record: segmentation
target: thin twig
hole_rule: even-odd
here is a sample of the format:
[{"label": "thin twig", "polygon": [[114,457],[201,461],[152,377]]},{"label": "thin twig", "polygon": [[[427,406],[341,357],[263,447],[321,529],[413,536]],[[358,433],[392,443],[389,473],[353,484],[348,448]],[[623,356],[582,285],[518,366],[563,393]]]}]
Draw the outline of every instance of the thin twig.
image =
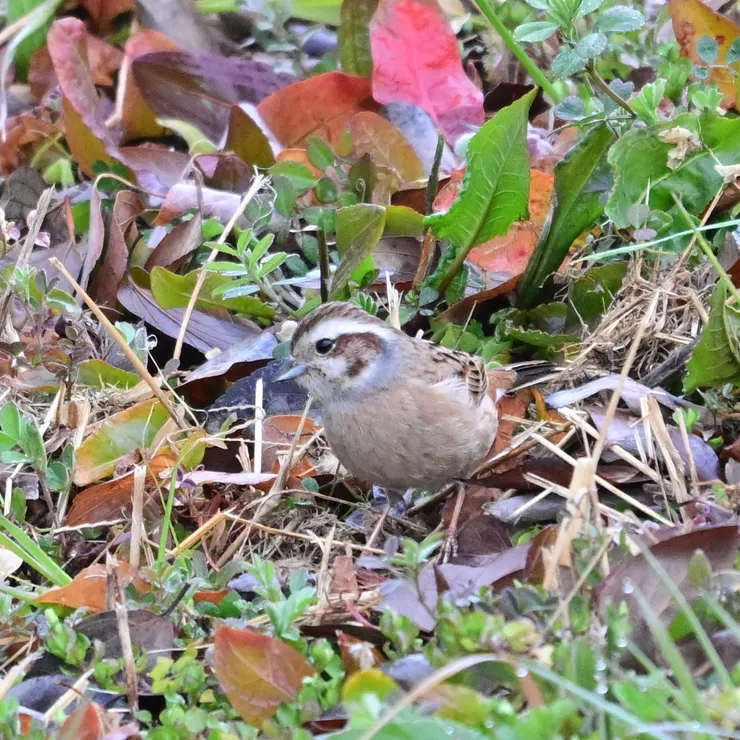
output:
[{"label": "thin twig", "polygon": [[[173,359],[179,360],[190,320],[206,277],[209,274],[205,267],[215,261],[220,251],[214,248],[202,266],[195,284],[190,300],[185,311],[173,354]],[[267,181],[267,177],[256,173],[247,192],[216,242],[218,244],[223,244],[230,235],[238,220],[242,215],[249,204],[259,192]]]}]

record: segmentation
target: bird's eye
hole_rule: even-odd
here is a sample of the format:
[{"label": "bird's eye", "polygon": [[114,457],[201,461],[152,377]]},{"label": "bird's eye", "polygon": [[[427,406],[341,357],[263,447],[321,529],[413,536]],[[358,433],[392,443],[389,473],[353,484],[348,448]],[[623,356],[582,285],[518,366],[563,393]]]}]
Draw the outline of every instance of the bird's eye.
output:
[{"label": "bird's eye", "polygon": [[330,352],[334,345],[334,340],[326,338],[324,338],[317,341],[315,345],[315,351],[320,355],[325,355]]}]

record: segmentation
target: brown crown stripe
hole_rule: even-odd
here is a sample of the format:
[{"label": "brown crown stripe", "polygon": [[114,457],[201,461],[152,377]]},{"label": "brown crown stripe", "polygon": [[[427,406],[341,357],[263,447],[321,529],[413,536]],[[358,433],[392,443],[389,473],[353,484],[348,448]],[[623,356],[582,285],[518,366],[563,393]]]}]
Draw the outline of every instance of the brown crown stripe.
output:
[{"label": "brown crown stripe", "polygon": [[380,321],[361,309],[351,304],[340,302],[329,302],[318,307],[310,314],[300,322],[292,338],[292,347],[296,344],[302,336],[309,332],[321,321],[337,318],[351,318],[353,317],[365,322]]}]

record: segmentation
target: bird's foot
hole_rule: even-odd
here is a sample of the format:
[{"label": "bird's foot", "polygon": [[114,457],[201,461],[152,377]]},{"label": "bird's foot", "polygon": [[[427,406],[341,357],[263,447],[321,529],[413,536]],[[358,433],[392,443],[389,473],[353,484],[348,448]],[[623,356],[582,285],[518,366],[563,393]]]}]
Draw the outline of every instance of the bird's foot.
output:
[{"label": "bird's foot", "polygon": [[440,557],[442,563],[447,563],[451,558],[456,556],[458,551],[457,532],[458,534],[458,524],[465,498],[465,486],[462,484],[458,484],[454,510],[444,539]]}]

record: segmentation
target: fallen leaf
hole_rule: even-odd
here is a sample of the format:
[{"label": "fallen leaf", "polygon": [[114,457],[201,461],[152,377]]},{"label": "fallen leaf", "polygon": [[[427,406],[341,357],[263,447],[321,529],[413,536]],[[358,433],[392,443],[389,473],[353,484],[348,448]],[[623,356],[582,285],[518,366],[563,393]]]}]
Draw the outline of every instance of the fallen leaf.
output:
[{"label": "fallen leaf", "polygon": [[[132,72],[146,102],[158,116],[187,122],[195,126],[212,141],[219,141],[226,131],[233,105],[245,102],[255,104],[294,81],[293,77],[275,72],[265,64],[249,59],[238,59],[219,55],[181,51],[158,51],[139,57],[132,62]],[[289,113],[290,117],[297,113],[294,108]]]},{"label": "fallen leaf", "polygon": [[[279,472],[282,458],[288,451],[299,428],[302,417],[295,415],[277,415],[265,419],[263,423],[263,447],[262,468],[275,473]],[[305,456],[298,461],[294,459],[292,473],[299,478],[305,477],[315,472],[315,468],[308,458]],[[304,423],[301,435],[298,440],[298,447],[307,443],[319,428],[312,420],[307,418]]]},{"label": "fallen leaf", "polygon": [[[65,520],[65,526],[74,527],[128,518],[131,512],[134,487],[134,475],[133,471],[125,475],[86,489],[76,495]],[[152,486],[161,473],[172,469],[177,463],[176,457],[170,454],[159,454],[146,464],[146,483]]]},{"label": "fallen leaf", "polygon": [[353,637],[342,632],[337,632],[337,641],[345,671],[345,675],[349,676],[360,671],[369,670],[378,666],[385,662],[385,658],[381,652],[369,642]]},{"label": "fallen leaf", "polygon": [[69,715],[59,731],[58,740],[101,740],[105,732],[104,725],[101,718],[102,708],[93,702],[86,699],[83,703]]},{"label": "fallen leaf", "polygon": [[152,442],[156,434],[169,418],[169,414],[159,402],[152,399],[119,412],[111,417],[86,438],[77,451],[74,478],[75,485],[84,486],[113,473],[116,463],[121,457],[138,449],[146,449]]},{"label": "fallen leaf", "polygon": [[114,308],[119,286],[127,271],[130,251],[138,236],[138,230],[136,226],[136,218],[142,211],[144,206],[139,195],[133,191],[123,190],[117,193],[115,198],[108,241],[104,253],[102,262],[99,266],[89,289],[89,293],[99,305]]},{"label": "fallen leaf", "polygon": [[304,678],[315,675],[315,670],[295,649],[280,641],[252,630],[242,630],[221,625],[217,630],[214,641],[214,664],[216,676],[222,689],[233,706],[247,723],[259,727],[266,720],[273,716],[281,704],[292,701],[301,689]]},{"label": "fallen leaf", "polygon": [[110,163],[120,159],[117,137],[106,125],[101,103],[92,78],[87,53],[87,34],[84,24],[75,18],[64,18],[54,22],[49,31],[47,39],[48,47],[63,95],[62,104],[67,142],[78,164],[88,176],[93,176],[93,166],[98,159]]},{"label": "fallen leaf", "polygon": [[264,99],[258,106],[258,111],[280,143],[288,148],[303,144],[312,136],[324,138],[331,146],[338,146],[350,118],[360,111],[378,109],[372,99],[371,83],[368,79],[338,72],[327,72],[290,85]]},{"label": "fallen leaf", "polygon": [[156,115],[148,105],[140,90],[135,77],[130,71],[132,63],[138,58],[150,53],[158,51],[176,51],[180,48],[166,35],[157,31],[149,29],[139,29],[130,36],[125,45],[125,62],[129,72],[126,76],[121,115],[122,141],[126,142],[141,138],[159,138],[165,135],[166,129],[156,122]]},{"label": "fallen leaf", "polygon": [[348,123],[355,154],[359,157],[367,154],[375,165],[377,178],[374,190],[374,202],[384,205],[390,204],[390,195],[406,186],[425,180],[425,174],[422,164],[412,146],[394,126],[376,113],[367,111],[355,114]]},{"label": "fallen leaf", "polygon": [[[85,607],[94,612],[103,612],[106,607],[106,601],[108,578],[106,565],[96,564],[82,570],[67,586],[51,589],[34,600],[37,604],[59,605],[76,609]],[[151,590],[151,585],[139,572],[124,561],[119,561],[119,567],[124,586],[130,582],[140,594],[146,593]]]},{"label": "fallen leaf", "polygon": [[463,134],[474,131],[484,123],[483,94],[466,75],[463,68],[457,40],[444,14],[435,0],[380,0],[371,24],[371,42],[373,65],[373,97],[380,103],[404,102],[416,105],[428,112],[451,145]]},{"label": "fallen leaf", "polygon": [[[717,59],[709,71],[709,83],[715,83],[724,95],[723,106],[737,108],[738,93],[734,76],[728,69],[723,68],[726,56],[733,42],[740,37],[740,26],[713,10],[701,0],[669,0],[668,6],[672,21],[675,35],[681,49],[681,55],[690,58],[694,64],[704,64],[696,51],[697,41],[704,36],[710,36],[718,45]],[[734,67],[737,73],[737,63]]]},{"label": "fallen leaf", "polygon": [[234,105],[231,109],[228,127],[228,132],[224,149],[233,151],[238,156],[247,164],[254,167],[268,168],[274,164],[275,158],[269,141],[262,130],[240,106]]},{"label": "fallen leaf", "polygon": [[167,234],[151,253],[145,264],[145,269],[149,271],[156,266],[169,267],[177,269],[176,265],[198,248],[203,242],[201,214],[196,212],[191,219],[180,223]]}]

